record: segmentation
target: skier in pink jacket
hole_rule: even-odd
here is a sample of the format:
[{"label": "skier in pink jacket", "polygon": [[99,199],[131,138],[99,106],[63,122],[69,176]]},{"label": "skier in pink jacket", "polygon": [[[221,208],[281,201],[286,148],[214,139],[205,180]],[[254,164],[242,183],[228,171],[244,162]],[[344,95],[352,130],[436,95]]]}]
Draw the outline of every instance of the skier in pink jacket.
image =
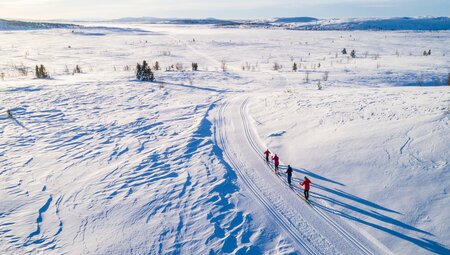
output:
[{"label": "skier in pink jacket", "polygon": [[273,154],[275,155],[272,157],[272,159],[274,162],[275,169],[275,173],[278,174],[279,160],[279,156],[278,158],[277,154]]}]

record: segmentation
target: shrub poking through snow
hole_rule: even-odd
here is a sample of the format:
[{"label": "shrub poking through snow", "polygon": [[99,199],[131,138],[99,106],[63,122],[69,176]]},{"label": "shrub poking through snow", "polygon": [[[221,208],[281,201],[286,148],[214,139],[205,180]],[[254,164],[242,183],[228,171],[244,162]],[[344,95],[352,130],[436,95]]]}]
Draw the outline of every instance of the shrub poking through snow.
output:
[{"label": "shrub poking through snow", "polygon": [[352,50],[350,54],[350,55],[352,58],[356,58],[356,54],[355,50]]},{"label": "shrub poking through snow", "polygon": [[192,71],[198,71],[198,63],[192,63]]},{"label": "shrub poking through snow", "polygon": [[36,78],[41,79],[45,79],[50,77],[50,76],[46,70],[45,66],[41,64],[40,66],[36,65],[35,70],[35,74]]},{"label": "shrub poking through snow", "polygon": [[306,71],[304,79],[304,83],[309,83],[309,71]]},{"label": "shrub poking through snow", "polygon": [[431,50],[430,48],[427,52],[426,49],[423,53],[424,56],[428,56],[431,55]]},{"label": "shrub poking through snow", "polygon": [[323,81],[327,81],[329,77],[329,71],[325,71],[323,75]]},{"label": "shrub poking through snow", "polygon": [[227,64],[225,60],[222,60],[221,62],[221,66],[220,67],[223,72],[227,72]]},{"label": "shrub poking through snow", "polygon": [[141,81],[154,81],[154,75],[150,67],[146,61],[144,60],[142,64],[137,63],[136,70],[136,78]]},{"label": "shrub poking through snow", "polygon": [[15,65],[14,67],[18,72],[21,76],[27,76],[28,74],[28,67],[27,67],[22,64],[20,65]]},{"label": "shrub poking through snow", "polygon": [[82,73],[82,70],[80,66],[79,65],[75,65],[77,66],[73,69],[73,74],[78,73]]},{"label": "shrub poking through snow", "polygon": [[154,65],[154,70],[160,70],[161,69],[158,61],[156,61]]},{"label": "shrub poking through snow", "polygon": [[274,62],[273,66],[273,70],[276,71],[280,70],[281,69],[281,65],[276,62]]}]

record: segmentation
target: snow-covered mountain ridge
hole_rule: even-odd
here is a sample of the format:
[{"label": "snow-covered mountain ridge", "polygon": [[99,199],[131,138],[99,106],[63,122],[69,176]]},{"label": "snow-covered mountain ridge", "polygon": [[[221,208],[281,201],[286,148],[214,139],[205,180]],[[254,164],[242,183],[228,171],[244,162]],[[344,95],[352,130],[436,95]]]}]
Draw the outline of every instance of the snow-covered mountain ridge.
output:
[{"label": "snow-covered mountain ridge", "polygon": [[279,28],[301,30],[450,30],[450,17],[403,17],[381,18],[358,18],[336,19],[319,19],[312,17],[281,17],[269,19],[243,20],[227,20],[210,18],[204,19],[169,19],[145,17],[139,18],[126,18],[114,20],[116,22],[158,24],[181,24],[190,25],[195,24],[212,25],[230,27],[255,28]]},{"label": "snow-covered mountain ridge", "polygon": [[255,27],[280,28],[298,30],[450,30],[450,18],[446,17],[405,17],[383,18],[360,18],[338,19],[317,19],[305,17],[305,18],[297,17],[299,18],[278,18],[270,20],[258,20],[242,22],[239,25],[243,27]]},{"label": "snow-covered mountain ridge", "polygon": [[[311,17],[283,17],[268,19],[242,20],[230,20],[210,18],[198,19],[139,17],[127,17],[108,21],[108,22],[119,23],[151,24],[184,25],[209,25],[221,27],[248,28],[271,28],[301,30],[398,30],[415,30],[419,31],[430,30],[450,30],[450,17],[404,17],[382,18],[358,18],[336,19],[319,19]],[[79,26],[71,24],[59,23],[39,22],[8,20],[0,19],[0,30],[29,30],[59,28],[74,28]]]}]

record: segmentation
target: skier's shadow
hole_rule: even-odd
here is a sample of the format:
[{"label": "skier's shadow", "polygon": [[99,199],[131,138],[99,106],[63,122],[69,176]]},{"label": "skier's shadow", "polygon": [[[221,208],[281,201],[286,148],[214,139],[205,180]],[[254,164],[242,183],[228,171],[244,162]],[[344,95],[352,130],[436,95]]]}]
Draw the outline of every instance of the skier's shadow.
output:
[{"label": "skier's shadow", "polygon": [[10,118],[19,126],[23,128],[28,131],[30,131],[30,129],[25,126],[15,118],[14,117]]},{"label": "skier's shadow", "polygon": [[346,185],[337,181],[332,180],[323,176],[316,174],[308,170],[299,168],[297,169],[295,169],[293,168],[294,171],[302,174],[306,176],[308,176],[317,180],[327,181],[328,182],[342,186],[346,186]]},{"label": "skier's shadow", "polygon": [[[439,254],[450,254],[450,250],[441,244],[423,237],[419,238],[412,237],[389,228],[380,225],[375,222],[373,223],[345,212],[352,211],[360,214],[370,219],[420,233],[426,235],[433,236],[433,234],[410,225],[393,218],[380,213],[375,210],[382,210],[388,213],[402,214],[396,211],[359,197],[348,193],[339,189],[328,188],[317,183],[313,180],[321,180],[343,186],[346,186],[341,183],[316,174],[304,169],[292,169],[296,172],[311,177],[313,181],[311,185],[314,191],[310,192],[311,199],[310,203],[317,208],[322,210],[380,230],[415,244],[431,252]],[[374,208],[374,210],[367,210],[326,195],[327,193],[331,194],[335,197],[339,197],[353,201],[366,206]],[[304,180],[301,178],[293,178],[293,189],[301,195],[304,191],[296,184]],[[331,207],[325,205],[330,205],[334,205]],[[282,168],[284,169],[287,167],[283,166]]]},{"label": "skier's shadow", "polygon": [[[450,254],[450,250],[443,245],[439,243],[423,237],[419,238],[412,237],[389,228],[380,225],[376,223],[373,223],[351,215],[346,213],[342,210],[338,210],[321,204],[313,201],[311,201],[311,204],[320,209],[337,215],[368,226],[372,227],[390,234],[415,244],[420,247],[437,254]],[[396,220],[386,216],[380,214],[376,212],[370,212],[360,209],[355,210],[360,213],[369,214],[368,216],[379,215],[374,218],[392,224],[433,236],[431,233],[418,229]],[[346,204],[336,200],[316,193],[312,193],[315,199],[322,199],[332,203],[340,204],[341,206]],[[348,209],[355,209],[356,208],[348,205],[347,206],[351,207]]]}]

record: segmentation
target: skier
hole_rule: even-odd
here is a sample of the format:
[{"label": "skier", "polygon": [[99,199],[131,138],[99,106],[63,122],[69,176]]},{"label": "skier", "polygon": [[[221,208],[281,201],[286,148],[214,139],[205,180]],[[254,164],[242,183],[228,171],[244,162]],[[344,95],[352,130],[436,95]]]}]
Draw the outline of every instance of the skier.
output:
[{"label": "skier", "polygon": [[268,149],[264,152],[266,159],[267,164],[269,161],[269,155],[271,154],[269,150]]},{"label": "skier", "polygon": [[13,117],[11,112],[8,108],[7,113],[8,118],[13,118]]},{"label": "skier", "polygon": [[272,159],[274,162],[275,169],[275,173],[278,174],[279,158],[276,153],[275,155],[274,153],[274,157],[273,155]]},{"label": "skier", "polygon": [[304,195],[306,200],[308,200],[309,196],[309,191],[311,182],[305,175],[304,180],[304,181],[300,183],[300,186],[304,186]]},{"label": "skier", "polygon": [[290,165],[288,165],[287,171],[284,173],[287,173],[287,180],[290,187],[291,185],[292,173],[293,171]]}]

